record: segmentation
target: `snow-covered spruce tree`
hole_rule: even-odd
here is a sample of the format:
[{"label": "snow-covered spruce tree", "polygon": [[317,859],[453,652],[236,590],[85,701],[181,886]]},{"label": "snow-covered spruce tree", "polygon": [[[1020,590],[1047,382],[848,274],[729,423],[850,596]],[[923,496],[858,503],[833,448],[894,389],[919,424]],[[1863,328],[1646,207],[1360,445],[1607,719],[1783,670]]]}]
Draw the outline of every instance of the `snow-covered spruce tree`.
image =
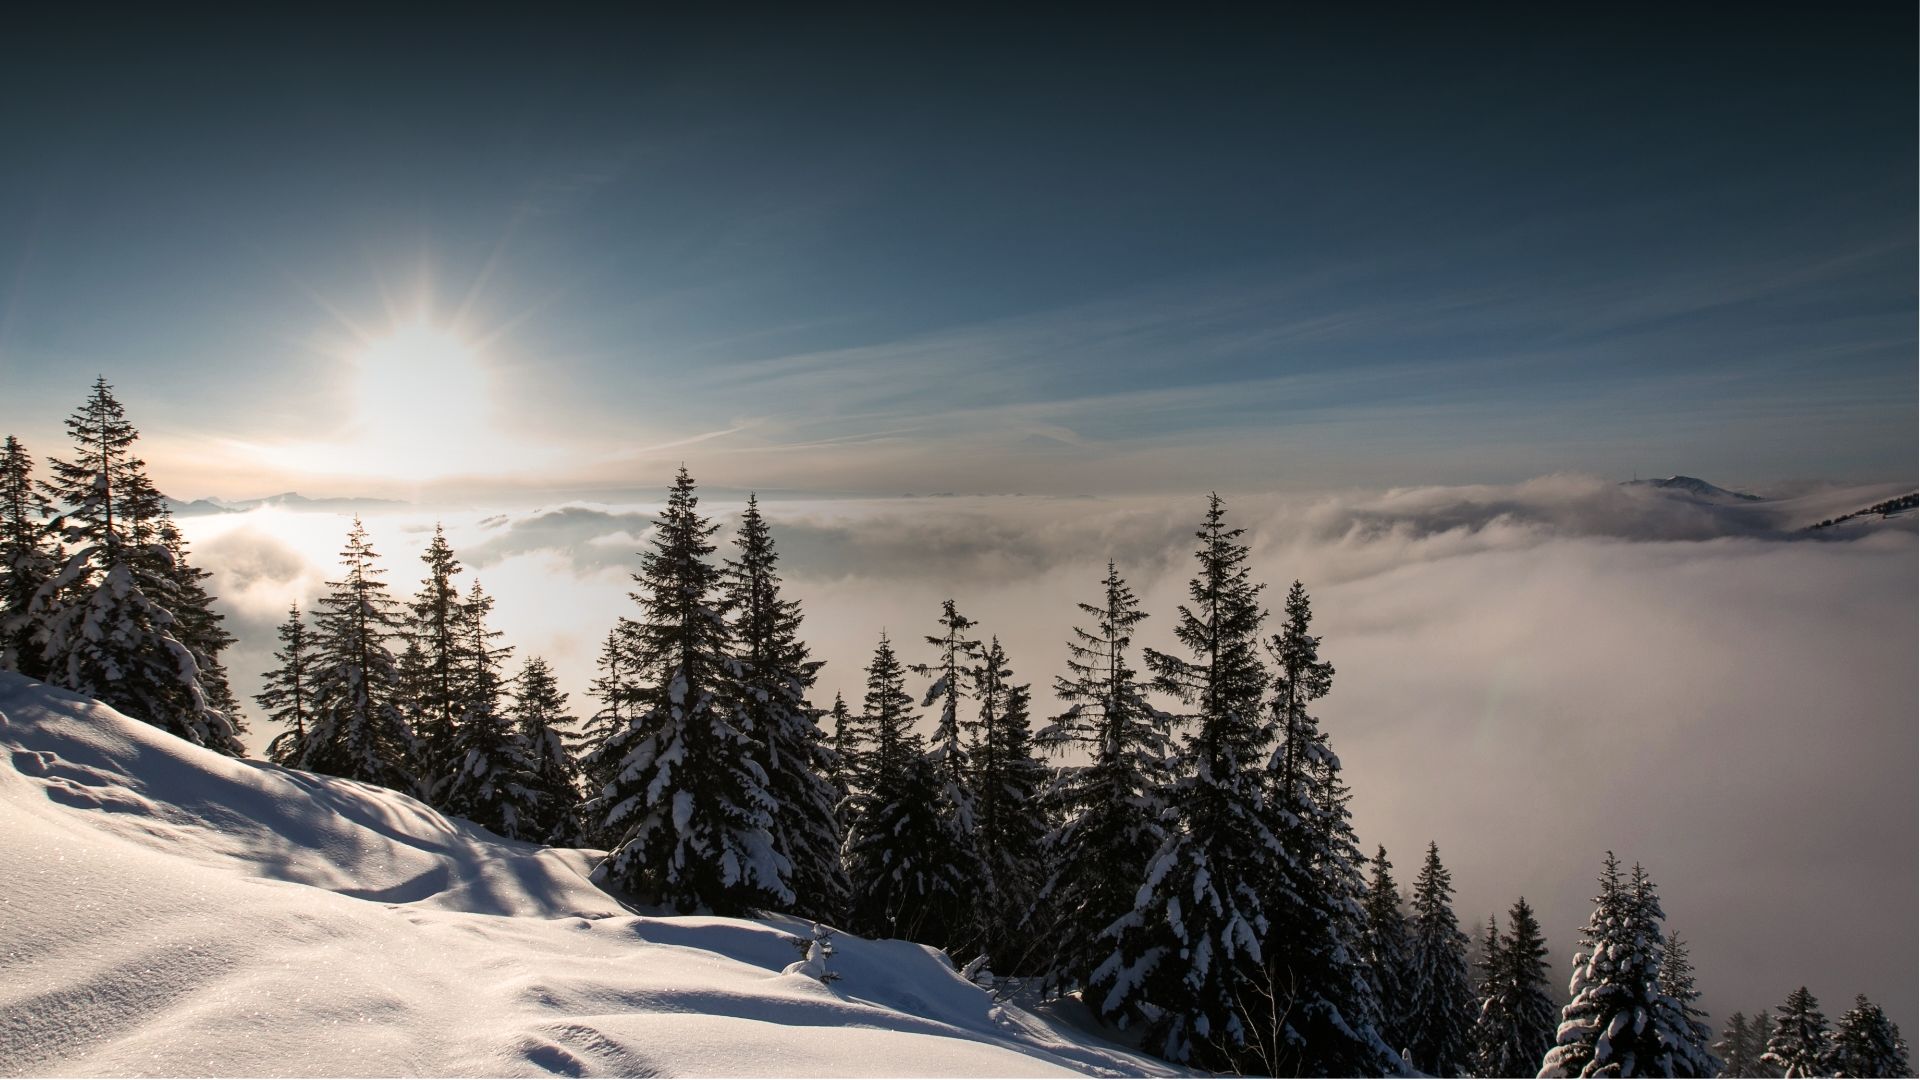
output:
[{"label": "snow-covered spruce tree", "polygon": [[1311,604],[1302,584],[1296,580],[1287,595],[1284,622],[1267,644],[1273,675],[1269,714],[1280,741],[1266,761],[1266,801],[1270,824],[1287,857],[1270,860],[1262,886],[1268,929],[1261,946],[1272,1001],[1259,1045],[1261,1070],[1276,1075],[1368,1075],[1398,1070],[1398,1055],[1379,1035],[1381,1009],[1362,959],[1365,928],[1363,863],[1351,825],[1339,760],[1307,707],[1330,693],[1334,667],[1319,657],[1319,638],[1311,634]]},{"label": "snow-covered spruce tree", "polygon": [[9,434],[0,446],[0,670],[16,670],[34,679],[46,676],[45,660],[35,642],[29,608],[36,593],[57,571],[62,555],[47,526],[53,511],[32,480],[33,459],[17,438]]},{"label": "snow-covered spruce tree", "polygon": [[1862,995],[1858,995],[1853,1007],[1841,1016],[1832,1035],[1832,1046],[1828,1063],[1837,1077],[1910,1077],[1914,1075],[1907,1047],[1898,1029],[1881,1008]]},{"label": "snow-covered spruce tree", "polygon": [[1160,819],[1171,787],[1169,717],[1150,703],[1146,686],[1127,657],[1137,625],[1148,616],[1110,560],[1100,603],[1077,605],[1092,620],[1093,630],[1075,627],[1068,643],[1068,673],[1055,679],[1055,696],[1069,706],[1036,736],[1038,743],[1053,754],[1084,754],[1087,763],[1059,765],[1048,797],[1057,826],[1044,841],[1043,864],[1049,871],[1040,888],[1033,937],[1045,954],[1047,981],[1058,993],[1083,988],[1089,975],[1113,950],[1101,933],[1131,910],[1148,864],[1167,835]]},{"label": "snow-covered spruce tree", "polygon": [[829,777],[835,764],[808,697],[822,662],[813,659],[800,634],[800,602],[782,596],[777,553],[767,524],[751,494],[734,541],[737,557],[726,561],[722,577],[722,610],[732,618],[733,646],[739,670],[727,705],[741,716],[773,801],[772,833],[775,850],[789,863],[794,912],[814,920],[838,921],[846,911],[848,884],[839,853],[843,829],[837,812],[838,793]]},{"label": "snow-covered spruce tree", "polygon": [[1499,1047],[1497,1016],[1494,1005],[1500,996],[1503,971],[1502,941],[1495,916],[1491,915],[1478,942],[1474,966],[1477,970],[1477,989],[1480,1004],[1472,1030],[1472,1077],[1495,1077],[1501,1074],[1493,1070]]},{"label": "snow-covered spruce tree", "polygon": [[1830,1059],[1834,1049],[1827,1021],[1812,994],[1803,986],[1790,994],[1785,1003],[1774,1010],[1777,1014],[1762,1060],[1788,1078],[1829,1076],[1834,1074]]},{"label": "snow-covered spruce tree", "polygon": [[1570,987],[1573,998],[1563,1010],[1555,1047],[1544,1057],[1540,1077],[1603,1076],[1711,1076],[1717,1063],[1692,1044],[1679,1003],[1659,990],[1663,915],[1650,878],[1636,865],[1630,882],[1622,883],[1617,859],[1609,851],[1594,912],[1583,930]]},{"label": "snow-covered spruce tree", "polygon": [[1782,1071],[1764,1058],[1777,1024],[1770,1010],[1760,1009],[1749,1020],[1751,1058],[1755,1063],[1749,1075],[1770,1080],[1781,1077]]},{"label": "snow-covered spruce tree", "polygon": [[1681,1057],[1698,1062],[1696,1075],[1715,1076],[1722,1072],[1723,1064],[1711,1051],[1712,1033],[1706,1022],[1707,1014],[1697,1006],[1701,995],[1695,984],[1694,970],[1685,941],[1671,930],[1663,941],[1658,988],[1672,1004],[1662,1003],[1668,1021],[1685,1046],[1679,1053]]},{"label": "snow-covered spruce tree", "polygon": [[740,700],[729,629],[720,609],[720,572],[710,560],[717,525],[700,513],[693,479],[682,466],[652,533],[636,579],[640,617],[634,620],[629,661],[637,682],[626,694],[627,725],[593,755],[614,760],[604,827],[616,843],[595,875],[609,884],[684,912],[702,909],[732,915],[759,907],[784,908],[793,904],[787,860],[775,850],[771,833],[775,807],[742,715],[727,703]]},{"label": "snow-covered spruce tree", "polygon": [[[939,649],[939,662],[913,666],[914,674],[932,678],[919,705],[922,709],[938,704],[938,718],[927,753],[939,783],[937,794],[940,812],[947,822],[942,834],[952,839],[952,850],[943,850],[938,857],[965,876],[960,886],[962,894],[976,898],[986,889],[985,866],[980,859],[974,770],[968,744],[978,742],[977,721],[962,717],[964,703],[978,695],[977,677],[983,643],[966,635],[978,624],[958,612],[954,599],[944,601],[939,622],[943,633],[924,637],[925,642]],[[945,927],[943,939],[935,942],[951,954],[970,957],[976,953],[981,934],[977,921],[968,916]]]},{"label": "snow-covered spruce tree", "polygon": [[1122,1027],[1148,1024],[1144,1048],[1171,1061],[1209,1068],[1258,1067],[1248,1054],[1262,1036],[1252,1025],[1268,1023],[1270,991],[1259,944],[1270,928],[1261,901],[1267,865],[1286,856],[1268,823],[1261,774],[1274,736],[1261,701],[1266,682],[1257,637],[1265,614],[1259,603],[1260,586],[1251,581],[1241,529],[1228,527],[1221,498],[1214,494],[1198,536],[1198,570],[1174,631],[1191,659],[1147,650],[1158,687],[1178,697],[1190,710],[1172,798],[1169,834],[1149,865],[1133,909],[1104,933],[1114,950],[1090,976],[1086,999],[1103,1017]]},{"label": "snow-covered spruce tree", "polygon": [[980,740],[973,753],[977,802],[978,850],[986,871],[975,915],[981,936],[980,950],[991,969],[1006,973],[1029,970],[1027,962],[1035,947],[1025,928],[1038,886],[1040,849],[1049,828],[1040,796],[1047,783],[1047,768],[1034,754],[1028,685],[1015,683],[1004,649],[996,636],[990,641],[975,676],[979,694]]},{"label": "snow-covered spruce tree", "polygon": [[[1721,1062],[1710,1052],[1711,1031],[1705,1024],[1695,1019],[1682,1001],[1666,992],[1670,984],[1664,970],[1664,962],[1673,943],[1663,933],[1664,914],[1651,879],[1640,865],[1635,864],[1630,883],[1634,918],[1644,934],[1658,945],[1661,968],[1655,974],[1647,1024],[1664,1053],[1660,1063],[1665,1075],[1680,1077],[1714,1077],[1720,1072]],[[1687,961],[1685,973],[1670,983],[1696,999],[1691,964]],[[1679,956],[1686,962],[1683,946]]]},{"label": "snow-covered spruce tree", "polygon": [[940,771],[916,729],[913,701],[904,690],[904,670],[884,633],[869,666],[862,722],[872,741],[862,756],[849,805],[846,864],[851,886],[853,927],[867,936],[901,938],[938,945],[968,930],[972,897],[968,889],[978,878],[978,864],[956,865],[959,846],[951,816],[942,812]]},{"label": "snow-covered spruce tree", "polygon": [[1405,1008],[1410,996],[1411,980],[1411,933],[1397,884],[1391,874],[1391,865],[1384,846],[1379,846],[1371,865],[1372,874],[1363,901],[1365,924],[1362,940],[1362,957],[1381,1009],[1381,1035],[1390,1047],[1400,1050],[1407,1048]]},{"label": "snow-covered spruce tree", "polygon": [[1451,906],[1451,874],[1442,865],[1436,843],[1430,843],[1423,867],[1415,880],[1411,926],[1409,978],[1404,1033],[1414,1066],[1434,1076],[1457,1076],[1466,1073],[1472,1066],[1472,1031],[1478,1009],[1466,955],[1468,938],[1460,929]]},{"label": "snow-covered spruce tree", "polygon": [[526,745],[533,770],[529,782],[537,797],[532,819],[526,825],[526,836],[551,844],[565,844],[571,837],[581,801],[578,766],[565,736],[577,720],[567,712],[567,694],[560,690],[549,664],[542,657],[530,656],[515,680],[509,718]]},{"label": "snow-covered spruce tree", "polygon": [[292,765],[300,761],[304,753],[313,714],[313,686],[316,662],[310,637],[299,607],[297,603],[290,606],[288,619],[276,630],[282,647],[273,655],[279,665],[262,675],[263,690],[254,698],[270,719],[284,729],[272,739],[267,748],[268,759],[283,765]]},{"label": "snow-covered spruce tree", "polygon": [[449,814],[469,819],[504,838],[544,841],[536,766],[527,743],[502,705],[505,688],[501,668],[512,649],[493,644],[502,633],[486,626],[493,603],[477,579],[460,605],[457,632],[460,698],[460,712],[447,747],[447,768],[434,786],[435,804]]},{"label": "snow-covered spruce tree", "polygon": [[618,839],[608,834],[605,825],[608,797],[620,758],[600,751],[628,730],[628,703],[638,695],[637,673],[632,660],[636,623],[623,617],[610,629],[597,659],[597,674],[589,684],[590,693],[599,705],[575,735],[569,736],[569,746],[578,765],[584,790],[570,839],[577,846],[610,848]]},{"label": "snow-covered spruce tree", "polygon": [[457,764],[453,747],[455,732],[465,702],[474,689],[465,684],[463,629],[466,616],[455,579],[463,570],[445,537],[443,526],[436,522],[434,534],[421,558],[427,569],[419,590],[408,606],[404,630],[407,643],[400,666],[420,752],[421,781],[429,792],[439,792]]},{"label": "snow-covered spruce tree", "polygon": [[1556,1009],[1545,988],[1548,970],[1547,949],[1537,918],[1523,897],[1510,908],[1507,931],[1492,948],[1482,949],[1493,962],[1481,985],[1482,1006],[1475,1029],[1475,1074],[1493,1077],[1533,1075],[1539,1070],[1543,1057],[1555,1041]]},{"label": "snow-covered spruce tree", "polygon": [[243,752],[231,717],[214,706],[200,657],[181,636],[186,631],[175,608],[184,600],[178,589],[179,572],[160,532],[165,506],[131,449],[138,436],[103,378],[96,381],[91,396],[65,422],[76,452],[72,460],[52,460],[52,479],[42,488],[61,511],[52,524],[69,551],[59,572],[39,585],[26,616],[48,682],[99,700],[193,743],[236,756]]},{"label": "snow-covered spruce tree", "polygon": [[330,591],[320,599],[316,630],[312,722],[296,768],[354,779],[412,793],[418,792],[414,737],[405,719],[396,663],[388,644],[396,632],[398,602],[389,597],[375,551],[356,515],[341,555],[344,572],[340,580],[327,583]]}]

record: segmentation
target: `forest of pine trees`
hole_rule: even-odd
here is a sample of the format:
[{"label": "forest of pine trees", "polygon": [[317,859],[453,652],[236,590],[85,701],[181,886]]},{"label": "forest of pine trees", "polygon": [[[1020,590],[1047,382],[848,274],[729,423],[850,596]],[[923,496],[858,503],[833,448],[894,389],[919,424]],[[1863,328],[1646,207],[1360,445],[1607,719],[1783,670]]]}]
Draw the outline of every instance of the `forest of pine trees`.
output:
[{"label": "forest of pine trees", "polygon": [[[1150,1052],[1198,1068],[1270,1075],[1907,1076],[1912,1066],[1897,1026],[1863,996],[1831,1026],[1805,987],[1769,1013],[1733,1014],[1714,1042],[1685,940],[1669,930],[1650,875],[1607,854],[1565,1001],[1551,989],[1548,939],[1524,897],[1469,939],[1454,913],[1452,876],[1433,843],[1404,894],[1383,846],[1367,859],[1352,828],[1340,759],[1312,710],[1334,687],[1305,587],[1294,581],[1276,614],[1266,610],[1243,533],[1214,494],[1199,525],[1187,599],[1171,616],[1172,653],[1137,646],[1147,613],[1113,561],[1091,587],[1051,688],[1062,712],[1036,718],[1028,666],[950,598],[917,637],[878,636],[859,702],[820,701],[800,603],[783,591],[774,528],[751,497],[727,544],[682,467],[638,559],[630,612],[606,632],[588,716],[577,718],[544,658],[519,663],[490,622],[493,601],[436,528],[410,600],[394,596],[368,530],[355,518],[324,594],[289,609],[255,703],[275,730],[264,751],[278,765],[389,786],[511,839],[605,850],[596,878],[632,900],[685,912],[785,911],[872,937],[904,937],[942,948],[976,980],[1080,999],[1098,1017]],[[103,377],[65,424],[72,446],[40,475],[15,436],[0,443],[0,667],[97,699],[202,747],[238,756],[246,729],[220,657],[234,642],[135,446],[139,436]]]}]

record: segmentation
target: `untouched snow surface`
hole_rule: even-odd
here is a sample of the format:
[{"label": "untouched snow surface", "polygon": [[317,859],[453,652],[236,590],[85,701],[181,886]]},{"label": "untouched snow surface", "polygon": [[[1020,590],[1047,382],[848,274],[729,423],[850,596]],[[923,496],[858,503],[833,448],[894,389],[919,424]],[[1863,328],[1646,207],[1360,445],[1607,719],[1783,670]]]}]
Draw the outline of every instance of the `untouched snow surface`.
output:
[{"label": "untouched snow surface", "polygon": [[832,986],[783,970],[800,958],[786,937],[807,931],[799,922],[637,916],[586,880],[594,855],[509,842],[388,790],[214,755],[88,700],[0,671],[0,1074],[177,1075],[940,1075],[1167,1074],[1168,1068],[989,997],[920,945],[837,936]]}]

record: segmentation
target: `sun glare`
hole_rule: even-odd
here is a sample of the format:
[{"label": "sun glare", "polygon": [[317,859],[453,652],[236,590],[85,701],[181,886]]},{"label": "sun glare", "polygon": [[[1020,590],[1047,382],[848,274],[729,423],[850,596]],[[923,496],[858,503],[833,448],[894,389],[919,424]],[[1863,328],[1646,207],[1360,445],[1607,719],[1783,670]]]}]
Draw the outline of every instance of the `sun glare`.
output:
[{"label": "sun glare", "polygon": [[477,471],[489,465],[501,449],[493,433],[489,372],[470,346],[453,334],[423,321],[399,328],[390,335],[372,342],[357,358],[356,426],[361,444],[378,450],[382,472],[415,479]]}]

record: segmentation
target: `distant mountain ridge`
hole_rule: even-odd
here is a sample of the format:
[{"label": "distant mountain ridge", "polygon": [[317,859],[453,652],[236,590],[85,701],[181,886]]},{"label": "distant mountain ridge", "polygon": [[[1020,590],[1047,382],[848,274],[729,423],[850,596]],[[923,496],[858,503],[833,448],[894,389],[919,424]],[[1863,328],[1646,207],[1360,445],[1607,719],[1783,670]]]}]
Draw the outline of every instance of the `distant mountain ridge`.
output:
[{"label": "distant mountain ridge", "polygon": [[213,497],[186,502],[169,498],[169,507],[176,516],[195,516],[244,512],[261,507],[284,507],[303,510],[337,510],[408,505],[404,501],[356,496],[312,499],[290,491],[255,499],[231,501]]},{"label": "distant mountain ridge", "polygon": [[1719,500],[1764,501],[1762,496],[1725,489],[1697,477],[1681,475],[1675,475],[1663,478],[1635,479],[1621,482],[1622,486],[1650,487],[1662,490],[1678,492],[1700,498]]},{"label": "distant mountain ridge", "polygon": [[1852,512],[1829,518],[1808,527],[1812,530],[1834,527],[1855,519],[1878,517],[1883,520],[1912,513],[1920,508],[1920,491],[1873,504]]}]

